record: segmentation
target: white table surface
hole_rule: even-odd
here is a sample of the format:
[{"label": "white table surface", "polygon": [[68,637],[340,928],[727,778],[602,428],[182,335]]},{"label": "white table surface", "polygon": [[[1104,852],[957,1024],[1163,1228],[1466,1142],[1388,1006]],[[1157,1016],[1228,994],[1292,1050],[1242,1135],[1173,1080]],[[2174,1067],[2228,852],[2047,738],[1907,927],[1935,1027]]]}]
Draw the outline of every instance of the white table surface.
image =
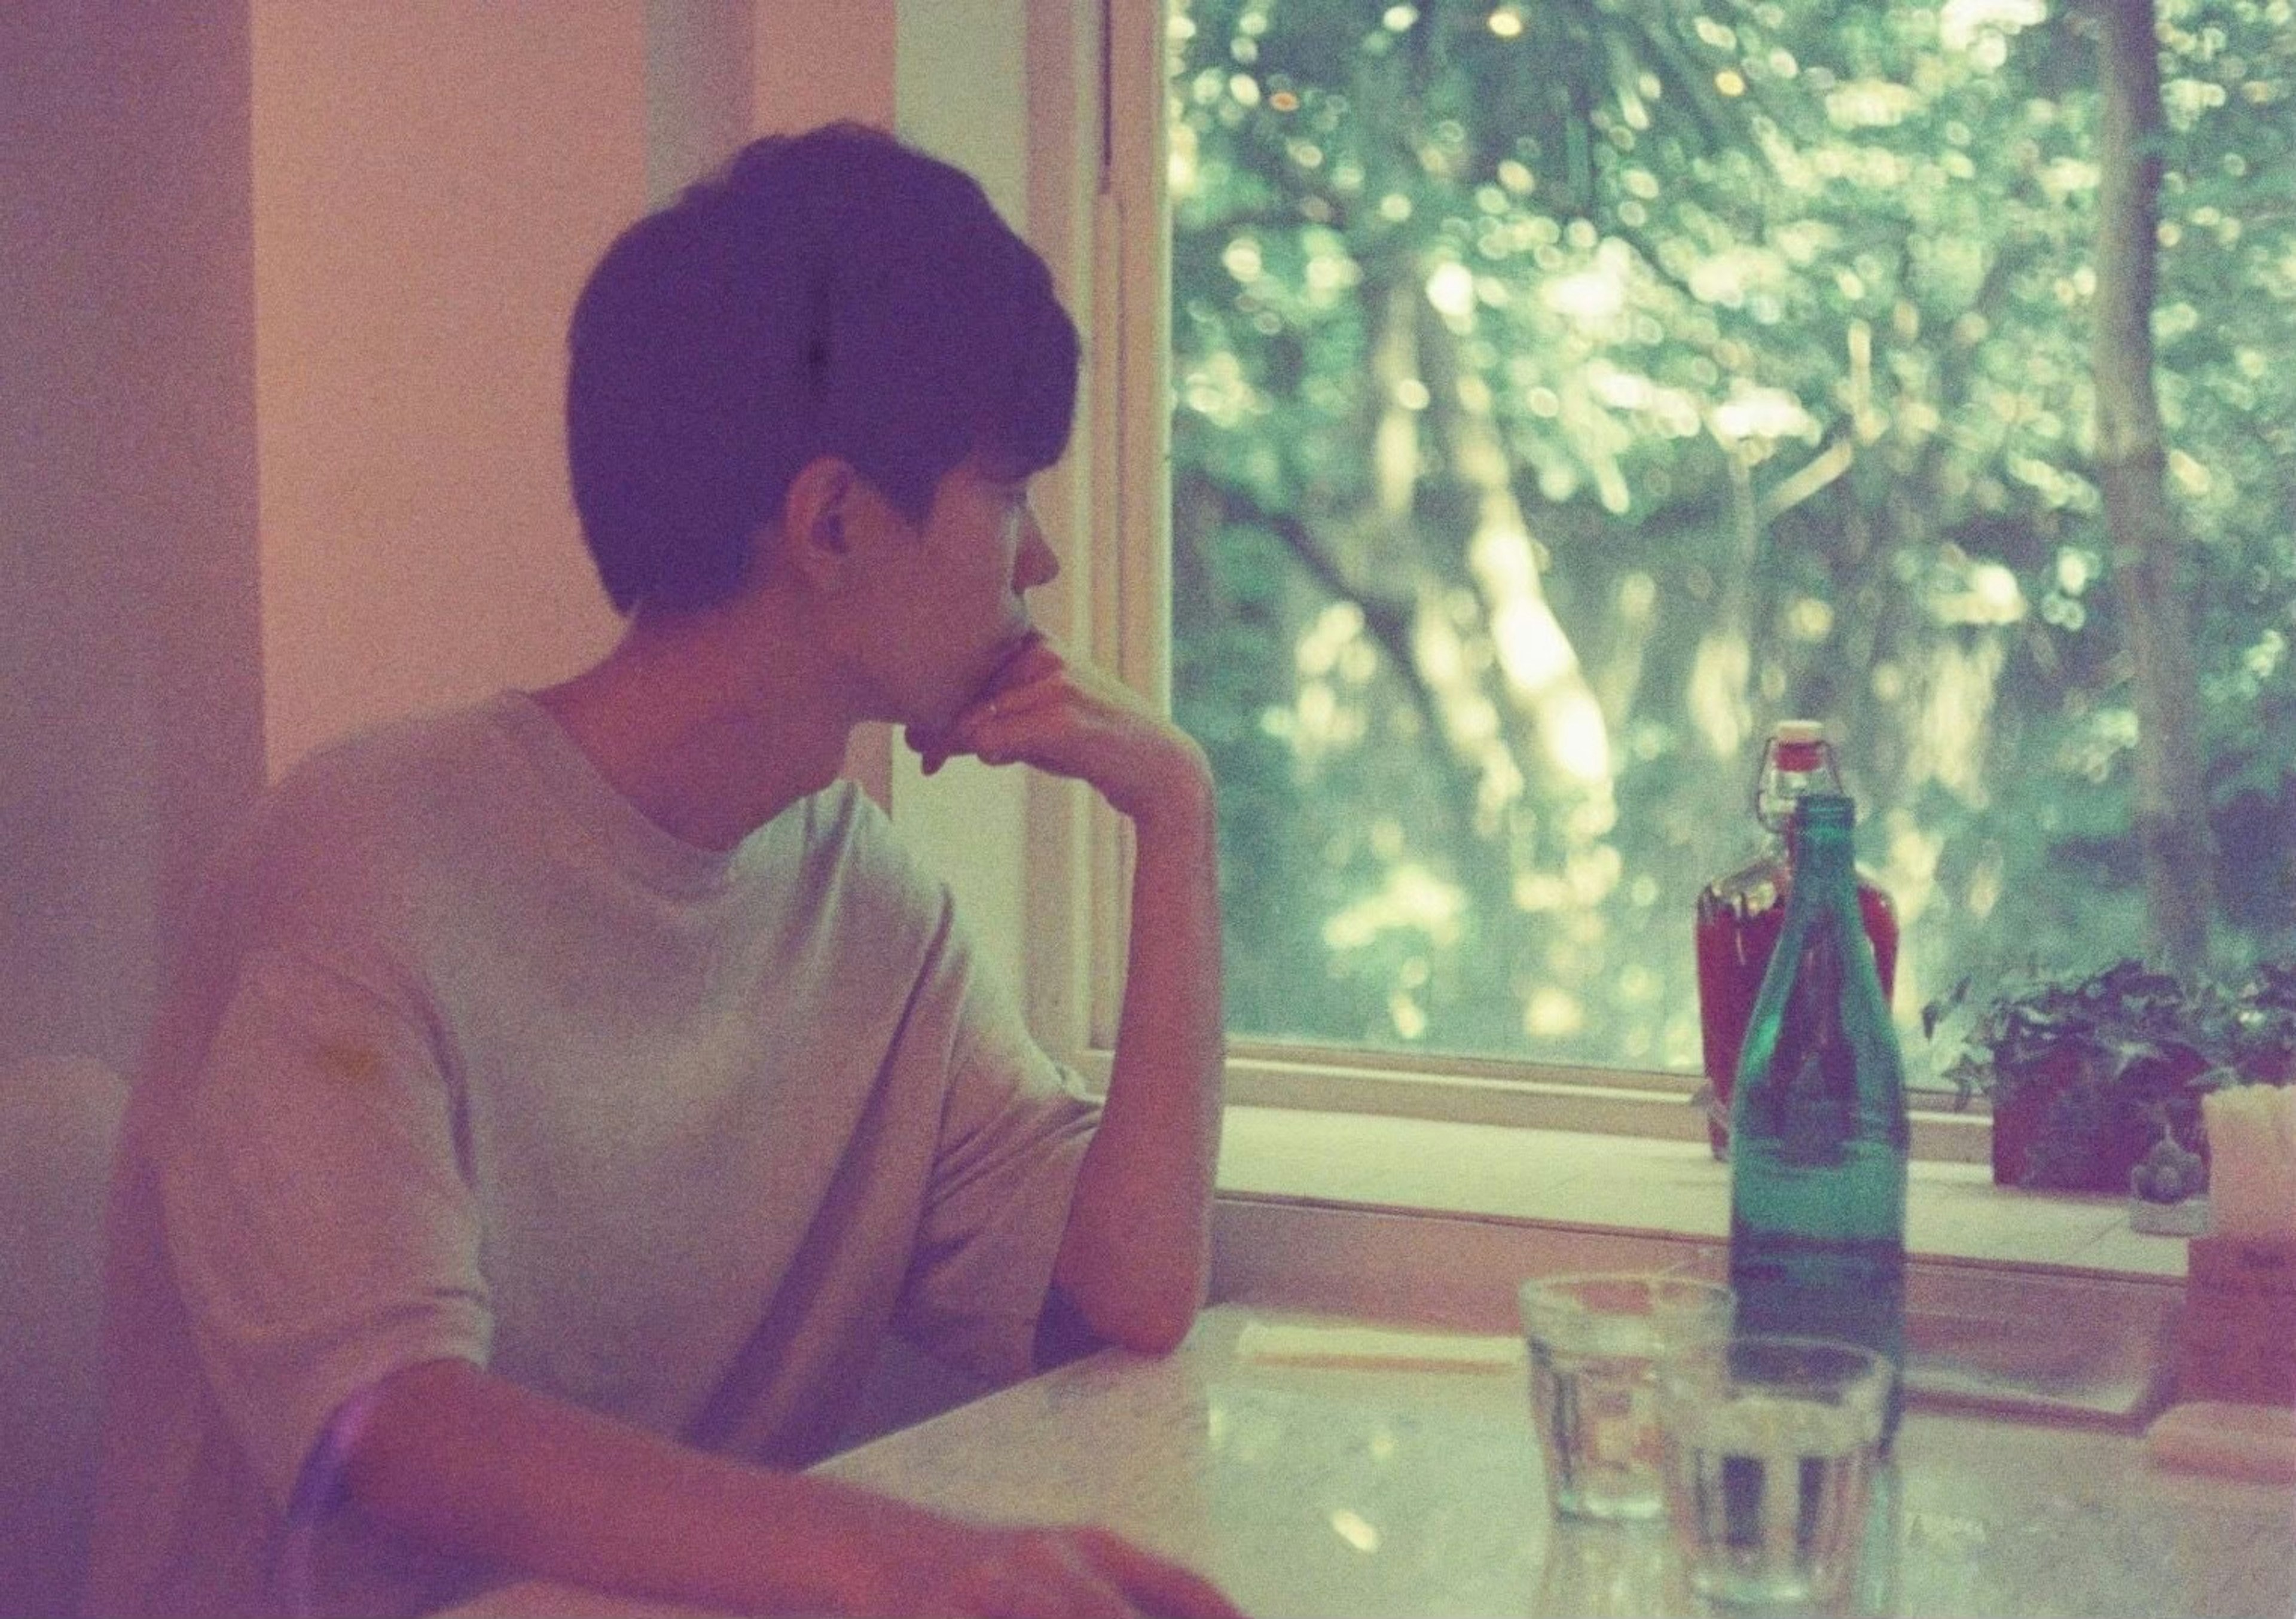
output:
[{"label": "white table surface", "polygon": [[[1239,1360],[1236,1341],[1247,1323],[1289,1324],[1311,1319],[1227,1305],[1207,1312],[1181,1351],[1160,1361],[1110,1351],[1010,1388],[823,1463],[820,1473],[976,1519],[1100,1523],[1207,1574],[1258,1619],[1298,1615],[1660,1615],[1693,1612],[1661,1528],[1565,1528],[1552,1523],[1529,1417],[1524,1373],[1507,1340],[1453,1340],[1503,1363],[1480,1370],[1334,1369]],[[1906,1414],[1852,1612],[1908,1615],[2296,1616],[2296,1490],[2158,1468],[2132,1434],[1914,1409]],[[472,1615],[644,1610],[528,1585],[470,1606]]]},{"label": "white table surface", "polygon": [[[1231,1307],[1208,1312],[1180,1353],[1162,1361],[1111,1353],[1060,1370],[832,1460],[822,1471],[934,1507],[988,1517],[1102,1522],[1210,1574],[1254,1615],[1409,1615],[1686,1612],[1661,1532],[1557,1529],[1552,1525],[1520,1365],[1495,1371],[1359,1370],[1240,1363],[1234,1351],[1242,1326],[1267,1314]],[[1866,1570],[1867,1609],[1910,1615],[2296,1615],[2296,1491],[2155,1468],[2134,1435],[1912,1410],[1897,1443],[1894,1495],[1876,1521],[1883,1554]]]}]

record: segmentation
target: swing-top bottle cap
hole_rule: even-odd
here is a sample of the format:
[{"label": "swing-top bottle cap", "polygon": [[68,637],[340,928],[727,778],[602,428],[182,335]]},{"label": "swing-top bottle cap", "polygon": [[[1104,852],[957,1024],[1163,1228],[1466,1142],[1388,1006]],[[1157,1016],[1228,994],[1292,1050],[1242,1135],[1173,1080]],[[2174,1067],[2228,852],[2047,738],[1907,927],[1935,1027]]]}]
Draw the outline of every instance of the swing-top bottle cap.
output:
[{"label": "swing-top bottle cap", "polygon": [[1796,773],[1814,772],[1821,768],[1825,747],[1825,730],[1823,722],[1803,719],[1780,721],[1773,730],[1771,748],[1778,769]]}]

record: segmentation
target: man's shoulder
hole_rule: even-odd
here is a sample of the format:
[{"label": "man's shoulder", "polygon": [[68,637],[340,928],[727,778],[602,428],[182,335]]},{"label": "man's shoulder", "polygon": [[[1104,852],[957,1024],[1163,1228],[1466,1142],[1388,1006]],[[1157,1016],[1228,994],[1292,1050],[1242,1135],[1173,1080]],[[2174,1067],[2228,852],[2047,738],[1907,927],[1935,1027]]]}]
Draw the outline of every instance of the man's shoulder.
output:
[{"label": "man's shoulder", "polygon": [[873,979],[883,972],[906,980],[948,928],[949,898],[945,886],[924,867],[901,838],[891,817],[857,784],[840,780],[800,801],[753,838],[742,854],[742,876],[759,910],[808,958],[836,961],[840,972],[851,973],[862,961],[872,963]]},{"label": "man's shoulder", "polygon": [[472,773],[504,753],[510,735],[504,716],[515,699],[506,694],[480,703],[386,720],[321,743],[292,765],[272,789],[270,801],[312,813],[434,797],[441,784],[470,780]]},{"label": "man's shoulder", "polygon": [[871,899],[910,908],[938,909],[943,887],[929,873],[897,830],[891,816],[855,782],[841,779],[793,806],[800,822],[794,846],[802,847],[804,859],[816,869],[815,879],[828,883],[845,899]]},{"label": "man's shoulder", "polygon": [[416,869],[448,859],[489,798],[499,794],[514,754],[493,702],[395,720],[324,743],[293,765],[253,807],[221,863],[216,877],[230,889],[282,890],[314,899],[351,886],[402,883]]}]

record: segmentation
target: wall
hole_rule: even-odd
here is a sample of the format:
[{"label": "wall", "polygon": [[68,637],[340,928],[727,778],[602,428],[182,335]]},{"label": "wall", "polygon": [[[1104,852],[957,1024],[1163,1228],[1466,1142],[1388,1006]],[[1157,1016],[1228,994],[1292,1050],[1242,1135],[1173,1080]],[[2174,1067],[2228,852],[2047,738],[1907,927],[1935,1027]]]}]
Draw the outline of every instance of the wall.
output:
[{"label": "wall", "polygon": [[480,6],[447,0],[384,5],[258,0],[253,7],[255,214],[266,723],[275,777],[326,738],[390,716],[462,702],[505,684],[554,682],[610,645],[616,627],[580,549],[563,472],[561,418],[565,319],[588,266],[646,200],[645,16],[640,4]]},{"label": "wall", "polygon": [[244,0],[183,0],[165,7],[0,5],[0,1065],[33,1054],[89,1053],[118,1067],[131,1055],[153,992],[161,932],[182,910],[213,838],[262,780],[249,141],[249,42]]},{"label": "wall", "polygon": [[166,7],[0,4],[0,1614],[71,1613],[87,1526],[102,1182],[119,1100],[101,1069],[37,1059],[78,1052],[116,1071],[131,1058],[155,989],[162,936],[184,910],[212,838],[263,780],[258,603],[248,40],[243,0],[184,0]]}]

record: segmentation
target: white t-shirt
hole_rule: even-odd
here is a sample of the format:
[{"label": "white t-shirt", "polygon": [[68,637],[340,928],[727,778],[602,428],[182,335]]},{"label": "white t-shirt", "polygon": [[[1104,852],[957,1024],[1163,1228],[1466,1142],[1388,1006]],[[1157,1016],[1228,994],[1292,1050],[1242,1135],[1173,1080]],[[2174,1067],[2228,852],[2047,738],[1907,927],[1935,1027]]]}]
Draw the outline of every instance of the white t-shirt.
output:
[{"label": "white t-shirt", "polygon": [[808,1464],[831,1442],[888,1326],[944,1357],[996,1377],[1023,1373],[1095,1110],[1031,1042],[1008,997],[976,963],[942,889],[904,856],[877,808],[847,785],[799,803],[726,855],[667,835],[612,789],[541,707],[514,693],[463,713],[406,724],[328,749],[281,784],[223,864],[130,1105],[113,1191],[105,1479],[90,1611],[109,1615],[419,1610],[458,1597],[491,1572],[446,1565],[327,1500],[313,1447],[352,1396],[402,1366],[449,1356],[707,1450],[776,1465]]}]

